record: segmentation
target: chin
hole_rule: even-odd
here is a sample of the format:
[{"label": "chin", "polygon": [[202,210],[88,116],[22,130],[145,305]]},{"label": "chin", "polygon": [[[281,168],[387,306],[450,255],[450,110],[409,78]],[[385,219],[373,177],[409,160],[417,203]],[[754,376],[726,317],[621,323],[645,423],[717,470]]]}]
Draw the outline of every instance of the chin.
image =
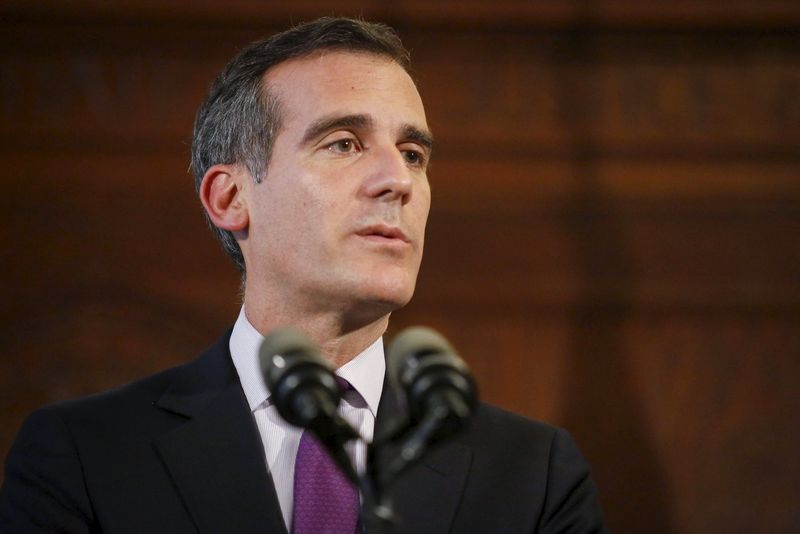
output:
[{"label": "chin", "polygon": [[411,299],[413,295],[415,287],[414,280],[400,279],[394,277],[379,281],[376,281],[364,287],[359,299],[363,302],[370,302],[374,303],[376,307],[385,310],[385,313],[389,313],[405,306]]},{"label": "chin", "polygon": [[409,290],[385,291],[371,295],[367,300],[374,302],[378,305],[390,311],[394,311],[405,306],[411,299],[413,295],[413,289]]},{"label": "chin", "polygon": [[411,269],[407,266],[388,265],[384,264],[380,265],[370,265],[369,268],[352,269],[345,278],[341,279],[342,285],[338,286],[339,295],[351,304],[346,305],[353,311],[357,308],[372,316],[379,317],[383,316],[405,306],[411,299],[415,291],[417,269]]},{"label": "chin", "polygon": [[350,299],[349,306],[349,310],[344,314],[347,317],[348,329],[356,329],[383,319],[387,319],[390,314],[406,305],[410,300],[413,293],[413,291],[395,292],[360,292],[355,300]]}]

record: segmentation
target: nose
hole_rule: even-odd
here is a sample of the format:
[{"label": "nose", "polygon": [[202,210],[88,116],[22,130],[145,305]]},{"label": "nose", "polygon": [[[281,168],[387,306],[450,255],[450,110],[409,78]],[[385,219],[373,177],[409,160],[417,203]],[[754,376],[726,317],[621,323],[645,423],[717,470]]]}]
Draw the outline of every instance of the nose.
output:
[{"label": "nose", "polygon": [[413,177],[401,152],[394,146],[374,150],[368,159],[370,167],[362,187],[363,193],[369,197],[387,202],[400,201],[401,204],[406,204],[410,200],[413,187]]}]

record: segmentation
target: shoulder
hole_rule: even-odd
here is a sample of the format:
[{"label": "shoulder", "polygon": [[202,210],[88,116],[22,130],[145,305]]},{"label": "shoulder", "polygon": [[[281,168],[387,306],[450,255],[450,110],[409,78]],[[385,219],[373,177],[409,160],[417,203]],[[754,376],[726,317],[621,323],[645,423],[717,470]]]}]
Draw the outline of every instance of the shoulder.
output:
[{"label": "shoulder", "polygon": [[518,434],[532,438],[540,438],[549,436],[560,429],[549,424],[531,419],[487,403],[480,403],[473,424],[482,428],[495,430],[504,434]]},{"label": "shoulder", "polygon": [[481,403],[467,431],[467,438],[472,446],[478,449],[485,449],[507,451],[511,448],[524,447],[529,456],[548,455],[551,448],[554,444],[559,444],[563,441],[573,441],[567,431],[561,428],[542,422],[534,420],[489,404]]},{"label": "shoulder", "polygon": [[530,514],[529,522],[538,526],[535,530],[545,532],[605,532],[595,484],[592,480],[590,466],[572,436],[563,428],[527,418],[487,404],[481,404],[462,442],[469,446],[473,453],[470,489],[467,496],[478,506],[478,502],[495,499],[502,494],[503,510],[509,525],[521,515]]},{"label": "shoulder", "polygon": [[[228,367],[226,337],[192,362],[150,376],[109,391],[50,405],[36,410],[24,422],[6,459],[5,479],[0,490],[0,530],[12,532],[88,532],[95,523],[96,499],[114,499],[114,494],[108,488],[126,486],[121,481],[164,476],[152,446],[153,438],[181,424],[186,419],[180,415],[158,406],[166,396],[188,395],[227,378],[215,378]],[[103,489],[92,495],[91,487]]]},{"label": "shoulder", "polygon": [[480,482],[481,486],[494,486],[498,483],[515,487],[521,493],[530,493],[530,497],[546,495],[552,454],[558,447],[559,436],[566,434],[564,430],[548,424],[530,419],[487,404],[481,404],[465,432],[458,440],[472,451],[472,482]]},{"label": "shoulder", "polygon": [[486,404],[481,404],[467,433],[466,440],[475,452],[477,461],[483,455],[496,464],[501,464],[518,473],[536,472],[535,479],[548,486],[559,485],[565,480],[577,481],[588,480],[590,476],[590,467],[576,442],[569,432],[562,428],[532,419]]},{"label": "shoulder", "polygon": [[217,380],[227,380],[232,366],[228,363],[227,333],[211,347],[189,362],[136,380],[130,383],[105,391],[48,405],[34,411],[24,422],[17,440],[40,440],[50,433],[69,430],[71,434],[80,435],[82,431],[97,433],[127,432],[148,427],[154,417],[163,416],[164,411],[155,409],[158,402],[167,394],[175,391],[200,389]]},{"label": "shoulder", "polygon": [[60,420],[65,421],[93,419],[112,413],[123,415],[134,409],[156,402],[170,386],[175,376],[179,376],[190,364],[184,364],[137,380],[133,382],[109,390],[55,403],[39,408],[30,415],[26,424]]}]

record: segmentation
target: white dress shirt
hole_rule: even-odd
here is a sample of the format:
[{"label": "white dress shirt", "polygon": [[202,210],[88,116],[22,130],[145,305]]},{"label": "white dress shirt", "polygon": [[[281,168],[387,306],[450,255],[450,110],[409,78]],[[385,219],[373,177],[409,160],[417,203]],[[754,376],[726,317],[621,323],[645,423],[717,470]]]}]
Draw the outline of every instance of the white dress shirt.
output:
[{"label": "white dress shirt", "polygon": [[[248,320],[242,307],[231,335],[229,345],[234,365],[263,443],[267,465],[274,483],[285,524],[290,532],[293,501],[294,465],[302,430],[289,424],[281,418],[272,402],[261,375],[258,358],[258,350],[263,337]],[[345,378],[355,389],[346,393],[337,411],[368,441],[372,440],[376,415],[382,391],[385,371],[384,351],[382,338],[378,338],[375,342],[346,364],[336,370],[336,374]],[[366,463],[366,448],[364,444],[350,441],[347,446],[347,452],[359,473],[363,473]]]}]

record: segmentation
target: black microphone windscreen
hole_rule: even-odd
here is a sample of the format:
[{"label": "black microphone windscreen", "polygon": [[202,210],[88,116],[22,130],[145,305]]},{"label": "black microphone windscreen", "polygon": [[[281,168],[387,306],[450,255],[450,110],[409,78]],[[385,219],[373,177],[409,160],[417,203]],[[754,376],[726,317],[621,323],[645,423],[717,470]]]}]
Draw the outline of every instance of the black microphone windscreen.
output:
[{"label": "black microphone windscreen", "polygon": [[445,409],[451,411],[457,418],[466,419],[477,406],[477,389],[468,367],[445,338],[432,329],[425,327],[412,327],[398,334],[388,351],[387,360],[387,369],[393,388],[404,393],[411,420],[418,421],[425,417],[433,409]]},{"label": "black microphone windscreen", "polygon": [[389,348],[387,356],[387,369],[390,379],[396,387],[407,388],[419,375],[426,368],[432,365],[450,367],[462,374],[469,375],[469,369],[449,342],[440,334],[431,328],[418,326],[408,328],[398,334]]},{"label": "black microphone windscreen", "polygon": [[307,335],[298,329],[291,327],[277,328],[264,337],[259,350],[259,363],[268,389],[273,390],[276,383],[291,367],[292,359],[305,358],[321,359],[317,348]]},{"label": "black microphone windscreen", "polygon": [[294,328],[280,328],[266,335],[259,349],[259,360],[265,384],[269,390],[272,401],[282,418],[295,426],[304,427],[314,426],[319,428],[333,417],[341,395],[341,391],[332,370],[321,356],[315,344],[302,332]]}]

